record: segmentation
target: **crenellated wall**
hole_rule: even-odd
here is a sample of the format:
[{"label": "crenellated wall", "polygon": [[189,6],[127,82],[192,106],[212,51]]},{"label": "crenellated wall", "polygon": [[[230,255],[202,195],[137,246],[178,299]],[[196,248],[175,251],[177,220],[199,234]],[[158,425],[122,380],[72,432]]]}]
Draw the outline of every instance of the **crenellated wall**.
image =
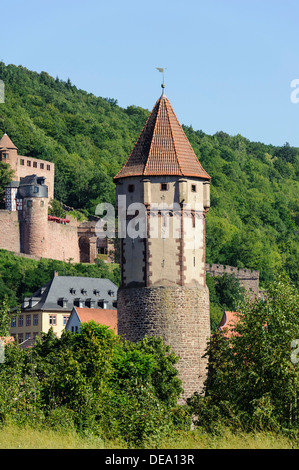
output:
[{"label": "crenellated wall", "polygon": [[259,271],[255,270],[251,270],[247,268],[240,268],[218,264],[206,264],[206,273],[207,273],[214,277],[218,276],[222,276],[225,274],[229,274],[229,275],[233,274],[239,280],[241,285],[244,287],[249,295],[253,293],[254,294],[258,295],[259,291]]}]

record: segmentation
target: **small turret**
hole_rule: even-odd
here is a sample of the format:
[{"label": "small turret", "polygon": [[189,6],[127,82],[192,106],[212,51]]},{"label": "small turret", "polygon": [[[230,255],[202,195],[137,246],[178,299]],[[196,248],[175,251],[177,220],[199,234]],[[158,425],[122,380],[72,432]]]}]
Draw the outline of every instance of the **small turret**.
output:
[{"label": "small turret", "polygon": [[20,218],[21,222],[21,228],[22,252],[35,256],[42,257],[45,255],[47,248],[47,229],[48,225],[47,221],[48,217],[48,188],[45,184],[45,178],[33,174],[22,179],[19,185],[17,195],[17,199],[22,200],[22,214]]}]

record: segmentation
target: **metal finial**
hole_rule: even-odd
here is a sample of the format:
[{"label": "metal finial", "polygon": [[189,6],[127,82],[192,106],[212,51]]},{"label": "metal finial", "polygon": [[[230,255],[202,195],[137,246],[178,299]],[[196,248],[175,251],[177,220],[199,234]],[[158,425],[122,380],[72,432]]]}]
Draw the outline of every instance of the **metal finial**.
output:
[{"label": "metal finial", "polygon": [[156,67],[156,68],[159,72],[163,73],[163,81],[161,85],[162,89],[162,96],[165,96],[165,90],[164,75],[164,70],[166,70],[166,68]]}]

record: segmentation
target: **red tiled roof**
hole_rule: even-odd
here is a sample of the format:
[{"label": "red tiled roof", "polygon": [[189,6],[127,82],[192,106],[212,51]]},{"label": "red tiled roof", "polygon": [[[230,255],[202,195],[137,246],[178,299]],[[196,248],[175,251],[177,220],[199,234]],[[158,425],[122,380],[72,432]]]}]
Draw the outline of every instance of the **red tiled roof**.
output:
[{"label": "red tiled roof", "polygon": [[13,143],[6,133],[5,133],[1,139],[0,142],[0,148],[13,149],[17,149],[17,148]]},{"label": "red tiled roof", "polygon": [[114,178],[115,179],[134,176],[171,175],[195,177],[210,179],[208,173],[203,169],[188,140],[178,120],[168,99],[162,95],[156,103],[127,161],[123,167]]},{"label": "red tiled roof", "polygon": [[238,313],[236,312],[229,311],[225,311],[222,318],[220,323],[219,326],[220,331],[224,333],[225,336],[232,336],[233,332],[235,334],[233,330],[238,320]]},{"label": "red tiled roof", "polygon": [[0,342],[5,345],[9,343],[14,342],[14,337],[12,336],[1,336],[0,338]]},{"label": "red tiled roof", "polygon": [[98,323],[108,326],[112,329],[114,329],[117,335],[117,310],[109,309],[101,309],[83,308],[75,307],[77,313],[82,324],[93,320]]}]

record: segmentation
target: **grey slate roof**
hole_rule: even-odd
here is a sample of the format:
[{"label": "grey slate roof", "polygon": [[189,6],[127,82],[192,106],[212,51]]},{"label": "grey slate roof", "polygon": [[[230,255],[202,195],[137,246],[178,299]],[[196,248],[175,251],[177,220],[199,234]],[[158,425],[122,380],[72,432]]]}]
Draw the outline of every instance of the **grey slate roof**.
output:
[{"label": "grey slate roof", "polygon": [[22,311],[52,311],[63,312],[71,311],[74,306],[104,308],[103,301],[108,302],[106,308],[111,309],[116,309],[117,292],[118,288],[113,282],[108,279],[93,278],[87,277],[63,276],[54,276],[53,279],[35,292],[32,297],[24,299],[22,305]]}]

